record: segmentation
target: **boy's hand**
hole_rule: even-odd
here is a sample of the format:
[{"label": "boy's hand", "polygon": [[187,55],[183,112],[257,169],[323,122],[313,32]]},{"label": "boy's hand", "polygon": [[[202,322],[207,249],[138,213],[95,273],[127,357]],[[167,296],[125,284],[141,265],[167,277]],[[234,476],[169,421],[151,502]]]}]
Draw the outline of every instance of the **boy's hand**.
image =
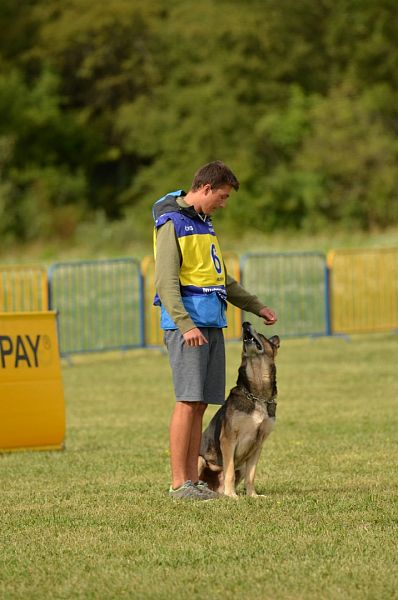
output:
[{"label": "boy's hand", "polygon": [[197,346],[201,346],[208,343],[208,340],[204,337],[199,328],[194,328],[190,330],[183,334],[183,337],[187,346],[193,347]]},{"label": "boy's hand", "polygon": [[260,310],[260,316],[264,319],[264,323],[267,325],[272,325],[277,321],[277,317],[275,312],[271,309],[267,307],[265,307]]}]

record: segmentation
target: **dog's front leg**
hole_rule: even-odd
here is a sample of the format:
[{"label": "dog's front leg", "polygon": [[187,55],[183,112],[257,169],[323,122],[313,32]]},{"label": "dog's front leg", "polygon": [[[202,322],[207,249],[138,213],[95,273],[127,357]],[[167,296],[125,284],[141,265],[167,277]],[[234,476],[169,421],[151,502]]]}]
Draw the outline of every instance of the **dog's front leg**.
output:
[{"label": "dog's front leg", "polygon": [[234,458],[236,443],[236,439],[231,439],[231,435],[225,435],[225,431],[222,431],[220,437],[220,446],[223,459],[224,481],[224,495],[231,497],[237,497],[235,489],[235,477]]},{"label": "dog's front leg", "polygon": [[248,459],[246,463],[245,483],[246,493],[248,496],[255,497],[257,496],[254,486],[254,482],[257,464],[260,456],[262,447],[260,446]]}]

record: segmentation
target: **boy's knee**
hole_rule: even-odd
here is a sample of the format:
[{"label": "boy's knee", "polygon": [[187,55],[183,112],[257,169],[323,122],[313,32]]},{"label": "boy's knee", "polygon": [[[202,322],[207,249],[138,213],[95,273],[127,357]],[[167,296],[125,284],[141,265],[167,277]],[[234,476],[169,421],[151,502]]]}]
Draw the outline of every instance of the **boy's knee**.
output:
[{"label": "boy's knee", "polygon": [[198,413],[203,415],[206,410],[208,405],[207,404],[202,402],[198,402],[196,408],[196,410]]},{"label": "boy's knee", "polygon": [[198,413],[203,414],[205,411],[208,405],[205,403],[195,401],[195,402],[184,401],[180,401],[176,403],[177,408],[181,407],[183,411],[184,410],[187,410],[196,414]]}]

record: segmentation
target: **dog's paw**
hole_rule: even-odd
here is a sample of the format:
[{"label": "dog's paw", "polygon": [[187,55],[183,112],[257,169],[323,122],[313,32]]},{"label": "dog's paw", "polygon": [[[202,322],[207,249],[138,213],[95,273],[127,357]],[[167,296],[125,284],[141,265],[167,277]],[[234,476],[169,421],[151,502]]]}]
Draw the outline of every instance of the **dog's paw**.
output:
[{"label": "dog's paw", "polygon": [[230,498],[234,499],[238,499],[238,495],[234,492],[224,492],[224,496]]},{"label": "dog's paw", "polygon": [[260,497],[266,497],[265,494],[259,494],[253,489],[251,490],[246,490],[246,493],[247,497],[257,498]]}]

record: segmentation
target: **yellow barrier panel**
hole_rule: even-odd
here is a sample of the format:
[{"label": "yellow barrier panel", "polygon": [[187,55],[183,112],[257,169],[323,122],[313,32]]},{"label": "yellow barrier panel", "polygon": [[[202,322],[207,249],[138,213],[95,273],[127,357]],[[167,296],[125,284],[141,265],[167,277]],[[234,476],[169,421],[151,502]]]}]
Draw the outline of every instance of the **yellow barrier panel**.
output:
[{"label": "yellow barrier panel", "polygon": [[[226,340],[235,340],[240,338],[242,334],[242,311],[238,308],[228,303],[227,318],[228,327],[224,331],[224,336]],[[223,257],[228,274],[234,278],[238,282],[240,282],[240,263],[238,255],[232,252],[223,253]]]},{"label": "yellow barrier panel", "polygon": [[47,273],[45,267],[24,265],[0,265],[0,312],[46,311],[48,308],[48,296]]},{"label": "yellow barrier panel", "polygon": [[[145,343],[150,346],[153,345],[157,346],[163,344],[163,333],[160,327],[160,312],[159,308],[153,306],[153,300],[155,293],[155,264],[152,256],[146,256],[141,263],[141,269],[144,281],[145,324]],[[226,340],[238,339],[241,335],[241,310],[228,304],[227,317],[228,326],[224,331],[224,335]],[[239,259],[237,255],[233,253],[227,253],[223,255],[228,273],[238,281],[240,281],[240,272]]]},{"label": "yellow barrier panel", "polygon": [[334,250],[329,252],[327,258],[330,276],[331,327],[333,333],[352,333],[386,331],[398,328],[398,248],[384,248],[382,249]]},{"label": "yellow barrier panel", "polygon": [[65,431],[65,419],[64,400],[58,344],[55,312],[39,312],[37,313],[0,313],[0,450],[39,449],[59,449],[63,447]]}]

